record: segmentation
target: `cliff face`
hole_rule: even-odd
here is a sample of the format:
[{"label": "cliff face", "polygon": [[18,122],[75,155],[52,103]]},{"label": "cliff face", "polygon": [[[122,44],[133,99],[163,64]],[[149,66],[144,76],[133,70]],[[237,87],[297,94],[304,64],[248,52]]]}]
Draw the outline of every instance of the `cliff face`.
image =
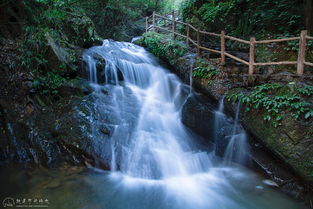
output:
[{"label": "cliff face", "polygon": [[[149,32],[143,35],[142,39],[138,40],[137,44],[145,46],[153,53],[172,66],[173,70],[184,82],[189,83],[190,70],[193,69],[193,86],[202,92],[207,96],[217,101],[224,97],[225,107],[230,114],[234,114],[236,106],[239,101],[243,104],[241,106],[240,119],[242,124],[255,140],[251,140],[252,152],[256,162],[261,164],[262,167],[273,171],[274,175],[279,175],[282,181],[281,185],[285,184],[283,180],[288,181],[287,172],[291,173],[294,171],[303,178],[312,183],[313,177],[313,145],[312,118],[307,115],[303,114],[296,115],[293,109],[286,106],[286,110],[280,107],[276,109],[272,106],[288,103],[282,97],[289,99],[289,93],[292,92],[292,96],[298,95],[296,98],[291,98],[293,104],[305,102],[305,107],[309,113],[312,103],[312,97],[298,94],[296,89],[301,89],[304,85],[308,88],[311,88],[309,83],[305,84],[304,83],[305,78],[294,78],[290,73],[282,73],[269,75],[260,73],[251,77],[246,75],[247,69],[234,63],[224,66],[218,66],[214,64],[214,59],[205,59],[209,54],[203,53],[201,57],[195,57],[195,55],[189,52],[183,41],[173,41],[170,36],[152,33]],[[258,156],[259,150],[255,145],[257,144],[264,150],[270,151],[271,155],[283,162],[288,167],[283,172],[279,170],[277,163],[269,162],[263,158]],[[195,125],[190,118],[186,121],[182,120],[186,125],[195,130],[210,130],[210,118],[206,119],[202,117],[203,123]],[[270,104],[267,110],[263,102],[266,98]],[[271,106],[273,98],[278,99],[283,99]],[[268,109],[273,109],[278,112],[274,114],[269,113]],[[261,98],[262,102],[255,100],[254,95]],[[198,114],[191,114],[194,119]],[[203,136],[209,138],[205,133]]]}]

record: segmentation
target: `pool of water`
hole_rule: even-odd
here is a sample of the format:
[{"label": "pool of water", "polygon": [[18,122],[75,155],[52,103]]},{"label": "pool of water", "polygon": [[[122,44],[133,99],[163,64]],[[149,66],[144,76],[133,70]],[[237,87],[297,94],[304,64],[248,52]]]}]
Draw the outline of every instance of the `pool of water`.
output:
[{"label": "pool of water", "polygon": [[[73,167],[64,165],[61,169],[51,169],[39,168],[28,170],[13,167],[1,168],[1,198],[9,197],[22,200],[26,198],[26,203],[20,205],[34,205],[34,200],[48,200],[48,208],[55,209],[172,209],[197,209],[201,208],[210,209],[306,209],[303,203],[297,202],[279,191],[280,190],[264,185],[261,177],[246,169],[238,167],[213,167],[209,171],[204,173],[160,180],[143,179],[130,177],[117,172],[104,171],[92,168]],[[32,199],[32,203],[27,203],[28,199]]]}]

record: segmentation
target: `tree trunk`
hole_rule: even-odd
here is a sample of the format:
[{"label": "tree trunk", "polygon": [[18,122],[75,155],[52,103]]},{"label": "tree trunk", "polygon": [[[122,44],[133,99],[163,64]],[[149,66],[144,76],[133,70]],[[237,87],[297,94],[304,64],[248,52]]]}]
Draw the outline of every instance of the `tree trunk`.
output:
[{"label": "tree trunk", "polygon": [[313,0],[304,0],[305,12],[305,22],[306,30],[308,30],[308,32],[311,36],[313,33]]}]

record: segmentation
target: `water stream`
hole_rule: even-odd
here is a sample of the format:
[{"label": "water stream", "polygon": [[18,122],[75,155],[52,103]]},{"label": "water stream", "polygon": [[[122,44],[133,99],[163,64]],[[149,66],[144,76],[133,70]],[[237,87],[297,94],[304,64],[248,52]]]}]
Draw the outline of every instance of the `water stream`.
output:
[{"label": "water stream", "polygon": [[[102,148],[108,155],[111,171],[104,171],[93,168],[69,172],[70,168],[66,168],[61,171],[49,172],[44,169],[33,172],[33,177],[24,193],[45,195],[51,202],[50,208],[67,208],[144,209],[296,209],[305,207],[270,187],[262,184],[262,178],[240,165],[248,156],[241,153],[247,153],[246,136],[236,119],[231,125],[233,130],[227,146],[224,159],[217,158],[215,151],[211,152],[197,143],[198,137],[185,128],[181,121],[181,109],[189,95],[189,87],[185,85],[173,74],[159,65],[154,57],[142,48],[132,44],[105,40],[103,46],[93,47],[85,52],[84,57],[88,68],[91,84],[94,90],[95,104],[101,107],[105,113],[117,121],[112,128],[113,132],[106,146]],[[104,58],[106,63],[104,68],[105,84],[98,84],[95,54]],[[223,103],[216,112],[215,129],[217,132],[228,118],[223,113]],[[106,100],[103,94],[104,89],[108,91],[110,101]],[[214,141],[219,141],[217,133]],[[16,178],[21,178],[25,174],[20,174]]]}]

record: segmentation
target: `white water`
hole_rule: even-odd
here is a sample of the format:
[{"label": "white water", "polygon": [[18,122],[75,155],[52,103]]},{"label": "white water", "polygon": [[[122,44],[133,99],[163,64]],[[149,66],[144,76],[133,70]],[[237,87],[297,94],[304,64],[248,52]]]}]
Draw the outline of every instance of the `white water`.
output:
[{"label": "white water", "polygon": [[[217,163],[214,156],[197,146],[197,137],[186,129],[180,121],[180,110],[187,98],[189,90],[177,77],[158,65],[152,56],[143,49],[132,44],[109,41],[104,41],[103,46],[90,48],[83,56],[88,68],[91,82],[96,82],[96,62],[93,57],[95,53],[102,56],[106,61],[105,72],[105,86],[110,86],[111,104],[111,114],[121,121],[116,126],[110,142],[111,158],[110,162],[112,171],[108,181],[110,186],[110,193],[103,196],[107,201],[108,208],[193,208],[198,209],[205,208],[234,209],[238,208],[255,209],[275,208],[265,201],[252,201],[248,199],[256,192],[255,198],[259,198],[255,187],[258,183],[257,177],[237,167],[233,167],[229,164]],[[230,144],[226,152],[225,160],[230,163],[237,140],[242,142],[236,121]],[[133,95],[137,102],[135,106],[138,112],[134,111],[135,117],[131,117],[124,113],[130,108],[127,102]],[[101,86],[94,84],[95,94],[101,97]],[[120,133],[127,131],[126,137],[121,137]],[[218,112],[222,115],[222,107]],[[133,119],[129,126],[129,118]],[[278,206],[277,208],[288,208]]]},{"label": "white water", "polygon": [[239,163],[245,166],[248,162],[248,158],[249,150],[247,142],[247,135],[245,131],[241,128],[238,122],[240,110],[240,103],[238,102],[236,110],[236,115],[232,133],[225,152],[224,161],[225,164],[228,165],[233,161]]}]

